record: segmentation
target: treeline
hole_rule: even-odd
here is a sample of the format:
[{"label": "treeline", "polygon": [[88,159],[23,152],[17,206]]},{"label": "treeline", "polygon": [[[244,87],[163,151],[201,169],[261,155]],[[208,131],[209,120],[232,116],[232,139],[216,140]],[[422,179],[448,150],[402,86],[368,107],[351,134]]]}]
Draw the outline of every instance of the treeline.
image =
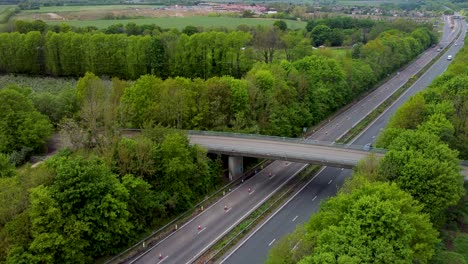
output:
[{"label": "treeline", "polygon": [[[468,68],[466,64],[468,57],[468,50],[464,46],[444,74],[436,78],[428,88],[412,97],[400,108],[392,118],[386,128],[376,142],[378,147],[387,147],[392,145],[398,135],[407,133],[432,134],[435,140],[441,141],[457,151],[461,159],[468,160]],[[447,221],[437,226],[441,231],[441,238],[443,242],[437,248],[433,263],[441,264],[458,263],[464,263],[468,261],[467,254],[468,250],[466,226],[468,217],[468,213],[466,209],[468,204],[467,187],[466,182],[464,196],[457,205],[451,208],[440,217]],[[439,157],[435,156],[433,161],[426,161],[426,178],[422,179],[426,183],[419,189],[413,191],[412,195],[417,197],[438,185],[443,185],[447,186],[452,183],[449,179],[445,181],[435,182],[433,176],[446,174],[446,164],[441,164],[437,161]],[[444,200],[439,198],[439,194],[432,197],[426,197],[427,202],[431,202],[435,208],[440,207]],[[405,178],[413,178],[412,170],[415,162],[404,165]],[[406,185],[411,185],[418,180],[414,179]]]},{"label": "treeline", "polygon": [[[211,77],[227,75],[239,78],[245,75],[255,62],[276,63],[283,59],[293,61],[312,54],[313,50],[310,44],[317,41],[325,42],[334,31],[321,24],[312,29],[312,33],[287,30],[278,23],[273,27],[256,27],[227,32],[217,31],[202,32],[187,30],[184,34],[174,30],[162,32],[153,28],[151,35],[137,35],[142,32],[135,26],[127,25],[128,35],[120,34],[106,34],[97,32],[81,33],[72,32],[69,27],[64,26],[63,32],[57,33],[46,30],[46,25],[38,22],[33,22],[27,27],[37,31],[21,30],[25,34],[11,33],[0,34],[0,72],[50,75],[57,76],[83,76],[85,72],[90,71],[96,74],[129,79],[135,79],[144,74],[153,74],[161,78],[175,77],[200,78],[207,79]],[[347,34],[339,34],[349,36],[348,44],[355,44],[359,47],[366,46],[366,53],[355,52],[355,58],[375,59],[374,67],[387,67],[393,69],[401,66],[401,62],[407,62],[435,41],[435,35],[425,26],[420,27],[416,34],[415,30],[421,25],[408,23],[408,27],[400,27],[401,31],[390,32],[380,40],[386,43],[374,42],[374,48],[369,43],[372,38],[362,36],[367,34],[361,28],[353,29]],[[367,27],[372,25],[370,21],[362,26],[374,33],[373,40],[377,39],[386,28],[376,24],[373,31]],[[388,54],[398,53],[397,62],[385,62],[384,58],[394,58]],[[335,22],[334,27],[341,27],[344,22]],[[355,21],[356,27],[362,27]],[[132,36],[133,31],[137,36]]]},{"label": "treeline", "polygon": [[[143,232],[159,227],[180,213],[186,211],[219,186],[222,172],[220,161],[209,159],[205,150],[190,145],[186,136],[164,128],[146,126],[142,135],[122,137],[116,123],[118,102],[126,83],[115,79],[110,88],[95,76],[89,75],[80,80],[72,96],[77,99],[78,110],[60,123],[62,135],[70,149],[62,151],[35,168],[25,167],[17,171],[10,161],[11,156],[0,153],[0,263],[89,263],[99,257],[112,255],[139,239]],[[31,140],[43,137],[40,125],[47,127],[47,118],[31,109],[32,101],[24,94],[26,90],[16,87],[9,87],[1,90],[2,105],[3,109],[12,109],[6,113],[11,120],[17,117],[29,119],[24,126],[22,119],[13,124],[16,132],[11,136],[21,140]],[[24,142],[12,141],[20,147]]]},{"label": "treeline", "polygon": [[[464,48],[446,72],[432,83],[430,88],[414,96],[398,110],[378,140],[377,146],[389,149],[382,160],[378,160],[372,156],[362,161],[355,170],[351,179],[347,180],[336,196],[322,204],[319,212],[313,215],[305,225],[299,227],[291,234],[279,241],[270,252],[267,263],[381,263],[465,263],[466,248],[466,235],[460,234],[452,240],[457,228],[466,226],[466,209],[467,201],[459,166],[458,151],[449,147],[453,140],[459,145],[452,145],[462,150],[467,140],[459,135],[466,118],[464,100],[468,82],[466,61],[468,53]],[[438,229],[442,228],[446,223],[450,223],[449,231],[444,231],[442,238],[447,239],[449,248],[439,245]],[[453,248],[455,252],[442,250]]]},{"label": "treeline", "polygon": [[[180,61],[179,74],[183,76],[192,74],[191,79],[181,77],[164,79],[156,73],[141,77],[124,92],[119,108],[119,126],[139,128],[147,122],[151,122],[180,129],[191,129],[237,131],[286,136],[299,136],[303,127],[308,127],[315,124],[371,87],[380,79],[403,65],[433,43],[434,39],[431,32],[424,28],[420,28],[408,35],[393,30],[388,32],[362,46],[356,46],[353,51],[355,59],[345,56],[334,58],[326,53],[308,56],[293,62],[283,61],[279,63],[256,63],[241,80],[230,77],[213,77],[205,79],[199,75],[226,75],[223,70],[234,70],[239,65],[245,71],[245,62],[234,63],[234,68],[219,66],[213,67],[211,56],[220,57],[234,57],[233,49],[226,49],[224,54],[219,46],[213,51],[201,48],[188,48],[187,45],[195,46],[205,36],[210,35],[226,41],[235,36],[248,37],[248,33],[240,32],[223,33],[217,32],[207,32],[181,37],[187,39],[185,47],[181,49],[179,54],[187,54],[183,57],[177,57]],[[52,45],[68,47],[59,50],[65,54],[54,56],[60,61],[51,68],[60,65],[60,70],[68,73],[84,71],[80,63],[73,63],[82,60],[100,73],[116,71],[125,72],[138,76],[146,71],[139,72],[137,67],[125,68],[125,64],[119,62],[124,56],[126,51],[133,55],[129,59],[143,58],[144,45],[153,42],[158,42],[157,38],[103,34],[85,35],[74,33],[48,33],[45,52],[47,58]],[[31,97],[38,109],[56,124],[74,107],[72,102],[49,95]],[[13,45],[15,38],[23,38],[23,43],[33,42],[42,37],[36,31],[25,34],[13,33],[0,36],[6,36],[10,39],[2,44]],[[15,54],[38,51],[31,48],[34,44],[24,46],[16,45],[19,50]],[[94,41],[99,52],[90,52],[92,45],[82,46],[86,37]],[[22,58],[20,68],[33,67],[28,59],[35,57],[30,55]],[[193,67],[183,61],[198,60],[203,66]],[[170,67],[161,64],[161,73]],[[11,61],[2,56],[0,61],[6,63]],[[207,74],[207,72],[217,71],[217,74]],[[65,52],[71,49],[80,50],[73,52]],[[153,55],[160,57],[160,53],[154,52]],[[120,50],[116,52],[108,52],[112,49]],[[413,43],[412,47],[404,43]],[[14,65],[10,65],[9,69],[14,69]],[[118,43],[110,46],[105,44]],[[128,47],[134,45],[133,50]]]},{"label": "treeline", "polygon": [[387,147],[396,135],[408,130],[413,130],[429,132],[436,135],[444,142],[454,149],[459,151],[461,159],[468,159],[468,75],[466,71],[467,68],[465,63],[468,58],[468,52],[463,48],[444,74],[436,78],[432,84],[425,90],[410,98],[396,113],[376,143],[378,147]]},{"label": "treeline", "polygon": [[[221,171],[218,161],[209,160],[203,150],[189,145],[185,136],[153,126],[189,129],[227,130],[290,136],[300,134],[303,127],[316,123],[372,86],[385,70],[395,69],[401,61],[381,60],[395,65],[379,65],[378,69],[372,68],[365,54],[367,50],[372,50],[372,42],[367,42],[356,60],[345,56],[335,59],[325,51],[290,62],[285,60],[280,63],[257,63],[240,79],[226,76],[222,77],[198,78],[170,77],[162,80],[158,74],[142,76],[134,82],[123,81],[116,78],[105,82],[92,73],[87,73],[78,82],[75,90],[67,89],[56,95],[46,94],[40,95],[23,88],[10,86],[1,90],[2,112],[0,123],[0,138],[9,144],[2,146],[0,188],[0,248],[0,259],[8,263],[88,263],[94,258],[111,254],[137,237],[146,229],[156,226],[193,205],[218,185]],[[43,63],[35,68],[27,63],[31,57],[46,59],[54,49],[48,49],[49,39],[56,35],[61,42],[67,43],[63,36],[77,36],[76,44],[80,44],[78,36],[95,40],[95,45],[126,54],[128,48],[124,41],[112,44],[116,39],[125,40],[136,39],[144,43],[145,37],[153,41],[156,37],[94,34],[49,33],[45,36],[36,31],[25,34],[16,33],[0,35],[1,63],[9,63],[3,55],[12,52],[26,61],[12,67],[35,69],[40,71],[49,67],[51,63]],[[51,119],[71,149],[47,161],[37,169],[24,169],[16,171],[11,163],[12,156],[26,147],[41,147],[51,133]],[[406,35],[398,31],[389,32],[374,40],[386,49],[391,49],[389,40],[394,35],[413,39],[423,48],[432,33],[425,29],[418,29],[422,34],[413,33]],[[122,138],[119,129],[123,127],[140,127],[145,129],[144,136]],[[209,51],[202,48],[193,50],[192,56],[211,62],[211,57],[198,57]],[[196,42],[206,32],[180,37]],[[108,65],[93,64],[99,70],[111,70]],[[64,54],[58,53],[55,58],[63,58]],[[232,32],[228,34],[247,34],[244,32]],[[271,56],[269,49],[265,56]]]}]

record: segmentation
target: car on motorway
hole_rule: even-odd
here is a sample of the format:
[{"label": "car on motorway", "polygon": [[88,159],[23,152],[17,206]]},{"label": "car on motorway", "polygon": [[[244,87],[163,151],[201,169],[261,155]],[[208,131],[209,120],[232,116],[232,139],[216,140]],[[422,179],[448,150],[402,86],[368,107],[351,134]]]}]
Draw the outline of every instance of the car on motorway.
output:
[{"label": "car on motorway", "polygon": [[441,50],[441,48],[439,48],[438,47],[437,52],[440,52]]},{"label": "car on motorway", "polygon": [[447,60],[452,60],[452,55],[448,55]]},{"label": "car on motorway", "polygon": [[458,46],[458,43],[453,44],[456,46]]},{"label": "car on motorway", "polygon": [[371,147],[371,143],[367,143],[367,144],[363,146],[363,150],[365,151],[369,151]]}]

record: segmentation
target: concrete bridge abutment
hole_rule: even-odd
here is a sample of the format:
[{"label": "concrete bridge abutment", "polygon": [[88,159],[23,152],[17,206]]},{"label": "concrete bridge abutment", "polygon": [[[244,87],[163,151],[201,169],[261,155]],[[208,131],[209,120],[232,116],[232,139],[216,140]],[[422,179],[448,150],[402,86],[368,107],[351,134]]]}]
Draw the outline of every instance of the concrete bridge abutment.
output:
[{"label": "concrete bridge abutment", "polygon": [[244,171],[243,164],[243,157],[241,156],[229,156],[228,159],[229,179],[231,181],[236,179],[242,176]]}]

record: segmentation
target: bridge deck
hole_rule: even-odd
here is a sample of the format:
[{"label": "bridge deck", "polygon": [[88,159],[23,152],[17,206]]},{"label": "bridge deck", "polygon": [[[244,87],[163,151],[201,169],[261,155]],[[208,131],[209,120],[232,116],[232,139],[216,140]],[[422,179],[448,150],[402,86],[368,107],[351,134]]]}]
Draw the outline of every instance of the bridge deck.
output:
[{"label": "bridge deck", "polygon": [[[302,143],[298,142],[283,142],[275,140],[255,138],[246,138],[223,136],[197,135],[189,134],[190,143],[204,146],[209,152],[237,156],[245,156],[263,158],[278,160],[285,160],[295,162],[317,164],[339,167],[350,168],[354,167],[358,161],[371,153],[369,151],[359,150],[330,145],[328,146],[312,144],[306,142]],[[378,157],[383,157],[384,153],[373,153]]]},{"label": "bridge deck", "polygon": [[[336,145],[329,142],[327,143],[301,139],[285,138],[243,134],[245,135],[214,132],[198,132],[190,131],[188,136],[191,144],[196,144],[205,147],[209,152],[235,156],[244,156],[277,160],[282,160],[294,162],[324,165],[329,166],[348,168],[352,168],[363,158],[372,154],[379,158],[383,157],[385,150],[377,149],[363,150],[363,146],[345,145]],[[465,161],[460,163],[461,169],[461,173],[468,181],[468,162]]]}]

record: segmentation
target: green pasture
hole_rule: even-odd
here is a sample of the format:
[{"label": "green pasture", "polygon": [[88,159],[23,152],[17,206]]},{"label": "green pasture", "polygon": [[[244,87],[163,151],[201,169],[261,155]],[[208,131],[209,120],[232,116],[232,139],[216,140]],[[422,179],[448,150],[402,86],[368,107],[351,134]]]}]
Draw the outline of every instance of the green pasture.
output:
[{"label": "green pasture", "polygon": [[54,13],[67,12],[90,11],[98,11],[115,10],[119,10],[133,8],[158,8],[163,6],[161,5],[98,5],[94,6],[43,6],[38,10],[25,10],[21,13]]},{"label": "green pasture", "polygon": [[[243,24],[250,26],[263,25],[271,25],[277,20],[273,19],[240,18],[224,17],[193,16],[195,17],[175,17],[153,18],[128,19],[114,20],[85,20],[81,21],[77,20],[59,21],[51,21],[46,23],[53,24],[67,23],[71,26],[79,27],[94,26],[98,28],[105,28],[111,25],[121,23],[121,24],[134,23],[139,25],[144,24],[155,24],[163,28],[173,28],[182,29],[188,25],[207,28],[210,27],[219,27],[234,28]],[[288,28],[295,29],[300,29],[305,28],[307,22],[297,21],[286,21]]]},{"label": "green pasture", "polygon": [[6,18],[9,13],[15,10],[16,6],[14,5],[0,5],[0,23],[4,23],[3,22]]},{"label": "green pasture", "polygon": [[380,0],[374,1],[367,1],[363,0],[359,1],[360,0],[352,1],[353,0],[349,1],[344,0],[342,1],[338,1],[339,6],[340,5],[353,6],[378,6],[382,4],[390,3],[397,4],[405,1],[391,0],[384,0],[378,1]]}]

